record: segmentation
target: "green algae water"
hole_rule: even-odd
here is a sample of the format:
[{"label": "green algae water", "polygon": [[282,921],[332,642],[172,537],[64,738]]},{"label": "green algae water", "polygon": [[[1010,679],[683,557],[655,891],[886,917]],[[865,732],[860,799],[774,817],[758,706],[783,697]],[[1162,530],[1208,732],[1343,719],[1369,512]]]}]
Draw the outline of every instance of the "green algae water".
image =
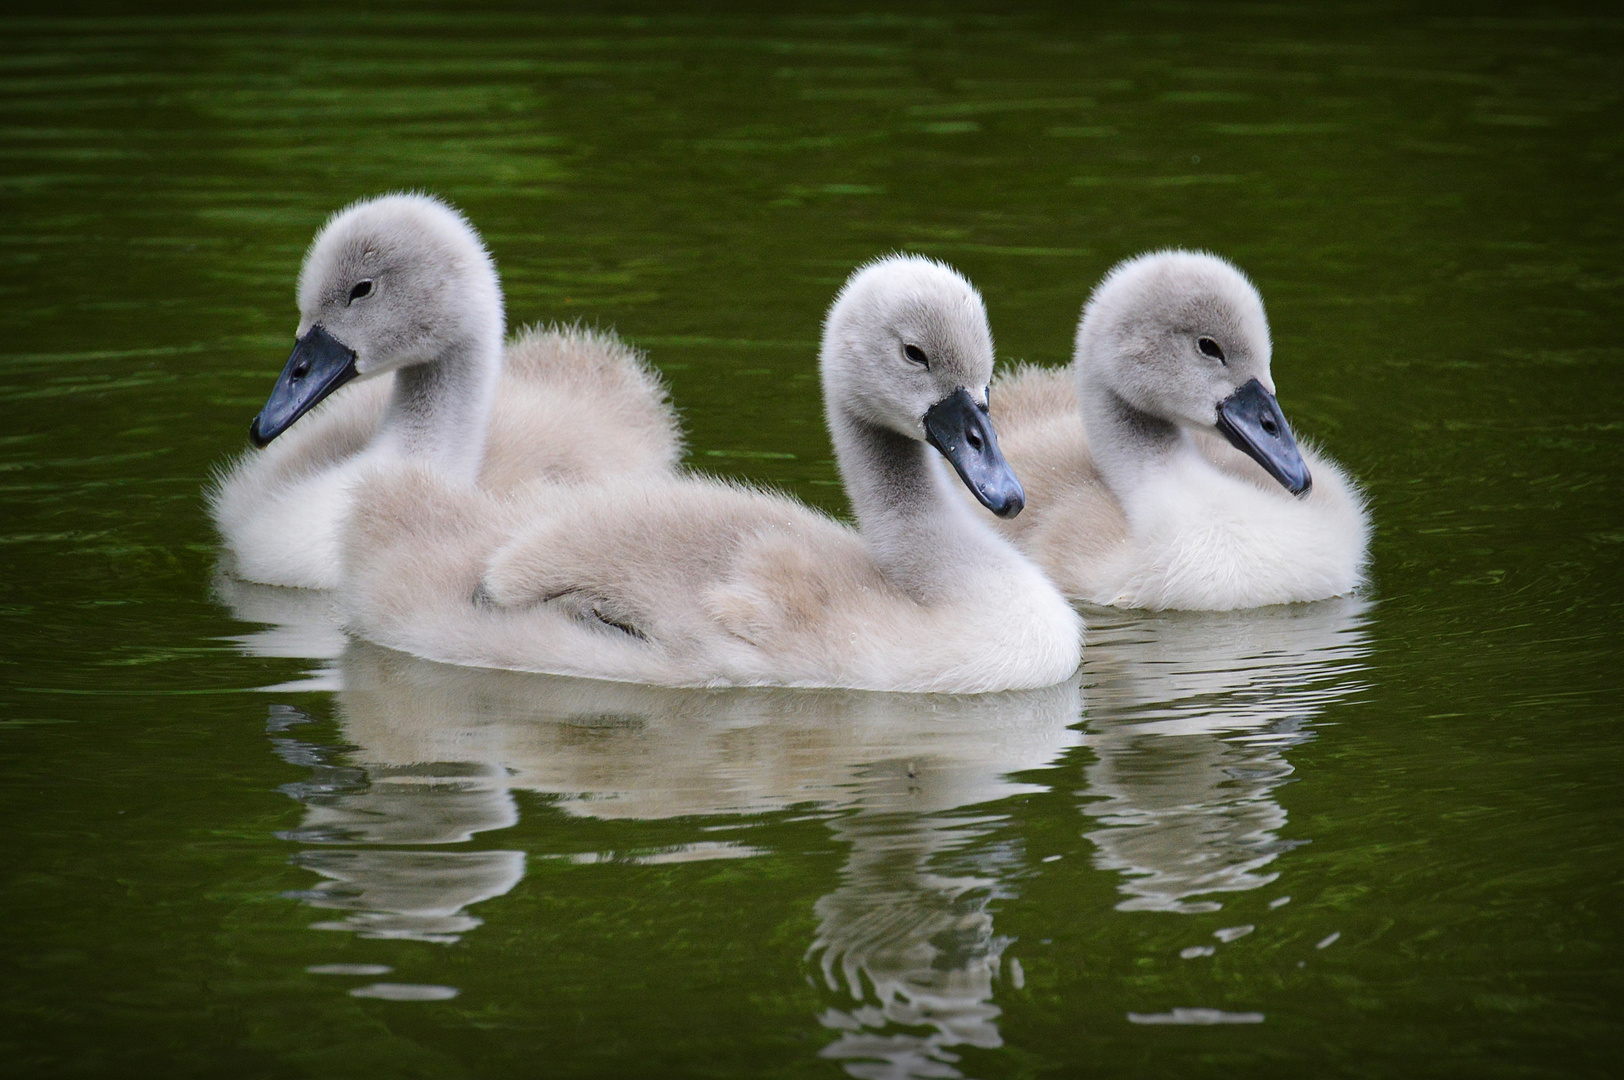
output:
[{"label": "green algae water", "polygon": [[[1624,20],[1605,7],[1516,12],[1379,4],[1105,6],[1088,12],[670,13],[615,16],[321,7],[304,13],[38,15],[0,20],[0,823],[0,1073],[22,1077],[692,1077],[1605,1076],[1624,1042],[1624,733],[1624,508]],[[1254,276],[1269,306],[1285,412],[1368,485],[1377,526],[1371,589],[1343,601],[1213,616],[1089,611],[1089,649],[1075,679],[1044,691],[979,698],[658,689],[444,668],[344,639],[323,599],[221,580],[199,490],[243,439],[291,345],[298,260],[324,216],[357,197],[405,187],[441,193],[467,211],[497,255],[513,323],[578,320],[616,330],[646,350],[674,387],[696,468],[767,483],[840,513],[814,369],[821,313],[854,264],[899,249],[950,260],[985,292],[1002,361],[1065,362],[1081,301],[1124,256],[1173,244],[1220,252]]]}]

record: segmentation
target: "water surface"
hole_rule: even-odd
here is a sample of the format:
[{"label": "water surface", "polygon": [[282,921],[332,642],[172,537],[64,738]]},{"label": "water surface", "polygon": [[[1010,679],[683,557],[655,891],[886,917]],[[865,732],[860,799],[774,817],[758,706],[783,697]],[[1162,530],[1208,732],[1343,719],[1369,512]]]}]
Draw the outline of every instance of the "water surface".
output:
[{"label": "water surface", "polygon": [[[1621,1037],[1619,717],[1624,453],[1622,21],[1599,8],[1491,18],[1471,9],[1277,4],[1105,8],[1093,14],[547,16],[426,12],[8,18],[0,24],[0,552],[4,859],[0,1055],[20,1075],[559,1076],[1606,1075]],[[583,319],[641,344],[671,381],[699,468],[776,484],[837,513],[844,508],[822,423],[813,358],[823,308],[854,264],[897,248],[951,260],[984,290],[1003,359],[1063,364],[1086,291],[1119,258],[1168,244],[1218,251],[1253,275],[1269,304],[1282,406],[1369,487],[1377,524],[1372,589],[1346,601],[1215,617],[1094,612],[1084,667],[1058,688],[976,699],[831,693],[677,692],[438,667],[343,639],[320,601],[218,579],[200,488],[232,452],[288,352],[298,259],[325,215],[356,197],[409,186],[450,197],[480,226],[500,263],[513,323]]]}]

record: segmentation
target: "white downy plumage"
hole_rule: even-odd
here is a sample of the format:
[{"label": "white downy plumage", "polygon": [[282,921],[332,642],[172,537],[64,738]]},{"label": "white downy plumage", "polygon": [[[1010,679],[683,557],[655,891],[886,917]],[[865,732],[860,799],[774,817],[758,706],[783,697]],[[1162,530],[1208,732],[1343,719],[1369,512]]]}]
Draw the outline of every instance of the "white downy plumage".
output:
[{"label": "white downy plumage", "polygon": [[828,314],[821,357],[826,409],[836,452],[859,525],[855,531],[788,498],[702,477],[614,478],[595,485],[536,484],[509,499],[448,483],[429,469],[403,466],[381,471],[363,485],[345,542],[346,572],[342,600],[352,630],[376,642],[434,660],[671,685],[784,685],[908,691],[976,692],[1051,685],[1073,672],[1080,656],[1080,619],[1035,566],[956,499],[946,456],[993,510],[1017,513],[1021,497],[984,416],[993,349],[980,296],[960,275],[930,260],[897,255],[854,273]]},{"label": "white downy plumage", "polygon": [[[355,383],[344,387],[262,449],[249,449],[218,475],[208,494],[211,513],[225,542],[226,572],[252,582],[308,588],[336,588],[340,571],[339,533],[352,505],[356,480],[381,461],[412,460],[435,470],[448,482],[504,491],[539,476],[575,482],[612,475],[668,472],[682,455],[681,435],[662,382],[636,351],[609,334],[571,327],[526,329],[504,347],[504,307],[496,269],[475,230],[456,210],[426,195],[391,195],[359,202],[336,214],[317,235],[306,257],[299,284],[300,342],[317,325],[354,353]],[[301,352],[297,349],[277,387],[282,393]]]},{"label": "white downy plumage", "polygon": [[[1123,607],[1221,610],[1320,599],[1350,592],[1363,581],[1370,527],[1363,496],[1339,466],[1311,448],[1297,449],[1273,399],[1270,337],[1261,299],[1252,284],[1230,264],[1212,255],[1166,250],[1123,262],[1099,285],[1082,313],[1071,370],[1024,367],[1002,378],[993,386],[992,409],[1007,455],[1029,492],[1027,511],[1000,526],[1073,600]],[[1248,394],[1254,407],[1256,451],[1242,452],[1222,430],[1220,409]],[[1312,477],[1312,486],[1295,497],[1286,486]],[[1260,427],[1278,424],[1283,439]]]}]

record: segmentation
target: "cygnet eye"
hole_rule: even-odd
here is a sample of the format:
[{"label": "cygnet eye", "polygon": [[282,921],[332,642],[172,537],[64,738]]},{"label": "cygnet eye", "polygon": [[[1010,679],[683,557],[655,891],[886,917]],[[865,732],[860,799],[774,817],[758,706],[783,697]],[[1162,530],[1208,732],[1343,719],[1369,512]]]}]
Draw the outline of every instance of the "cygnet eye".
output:
[{"label": "cygnet eye", "polygon": [[1224,352],[1216,341],[1210,337],[1202,336],[1197,339],[1197,347],[1202,354],[1226,364],[1227,362]]},{"label": "cygnet eye", "polygon": [[370,279],[363,279],[355,284],[349,292],[349,302],[353,302],[371,295],[374,289],[374,282]]},{"label": "cygnet eye", "polygon": [[907,359],[928,369],[929,367],[929,359],[922,349],[912,344],[905,344],[903,351]]}]

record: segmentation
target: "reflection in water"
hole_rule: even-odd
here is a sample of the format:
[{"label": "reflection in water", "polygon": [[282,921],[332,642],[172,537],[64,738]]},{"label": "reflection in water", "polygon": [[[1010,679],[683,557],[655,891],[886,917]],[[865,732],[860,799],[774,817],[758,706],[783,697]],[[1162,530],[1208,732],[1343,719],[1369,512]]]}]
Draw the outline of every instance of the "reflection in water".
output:
[{"label": "reflection in water", "polygon": [[[955,1076],[953,1046],[1001,1046],[992,991],[1007,940],[995,935],[989,903],[1014,893],[1001,882],[1020,862],[1020,852],[986,847],[983,837],[1001,818],[953,811],[1041,788],[1004,779],[1007,773],[1044,766],[1079,740],[1080,693],[1076,681],[1038,691],[965,697],[784,690],[679,690],[431,664],[362,643],[352,643],[335,666],[287,689],[336,688],[345,764],[331,763],[332,751],[287,734],[307,717],[274,705],[269,731],[282,758],[311,770],[309,779],[283,789],[307,806],[305,820],[283,838],[312,845],[293,860],[326,880],[297,896],[312,906],[348,913],[315,926],[367,935],[450,943],[480,923],[464,909],[512,890],[524,875],[524,852],[425,852],[420,846],[458,843],[518,821],[513,789],[549,794],[564,813],[603,819],[648,819],[772,811],[810,803],[833,812],[832,829],[851,848],[839,888],[815,904],[820,926],[807,954],[842,1003],[819,1018],[839,1036],[821,1052],[858,1077]],[[236,639],[243,648],[271,655],[333,656],[329,608],[317,597],[280,628]],[[749,845],[701,841],[658,853],[572,853],[574,863],[653,862],[757,855]],[[245,618],[288,617],[285,590],[234,589],[227,581],[218,590]],[[934,861],[976,847],[967,873],[939,873]]]},{"label": "reflection in water", "polygon": [[266,586],[235,579],[217,568],[213,582],[213,595],[241,621],[265,624],[260,630],[228,637],[246,656],[309,659],[322,663],[301,679],[263,688],[269,691],[335,691],[342,683],[336,664],[349,640],[340,627],[333,597],[324,592]]},{"label": "reflection in water", "polygon": [[329,880],[297,895],[313,907],[352,912],[346,919],[313,923],[315,929],[352,931],[365,938],[391,938],[451,943],[483,921],[462,912],[465,907],[506,894],[524,877],[525,854],[517,851],[460,852],[424,852],[335,850],[303,852],[294,859],[295,864],[318,873]]},{"label": "reflection in water", "polygon": [[[1293,772],[1281,751],[1309,736],[1308,724],[1326,705],[1358,690],[1366,643],[1364,602],[1354,600],[1225,615],[1096,613],[1084,669],[1092,687],[1086,737],[1074,731],[1082,704],[1077,682],[1038,691],[964,698],[829,691],[683,690],[437,665],[357,642],[335,655],[326,605],[315,598],[296,624],[239,639],[245,648],[318,648],[337,661],[316,677],[336,691],[344,754],[293,737],[304,715],[275,705],[269,727],[277,753],[311,774],[284,789],[307,807],[303,823],[281,835],[307,846],[293,861],[324,879],[298,897],[344,917],[314,924],[367,936],[451,943],[480,924],[468,909],[513,890],[526,872],[523,851],[435,851],[517,823],[515,788],[547,795],[564,813],[605,820],[763,813],[811,803],[830,813],[830,828],[850,849],[837,888],[814,904],[819,924],[806,958],[836,998],[818,1019],[837,1035],[821,1052],[858,1077],[958,1077],[956,1048],[1001,1046],[994,995],[1008,941],[996,933],[991,905],[1010,895],[1023,852],[987,838],[1005,819],[968,809],[1037,787],[1005,779],[1012,772],[1044,766],[1081,741],[1092,749],[1088,788],[1097,866],[1123,875],[1121,909],[1197,912],[1219,908],[1210,895],[1256,888],[1275,879],[1267,867],[1292,843],[1279,836],[1286,818],[1273,793]],[[700,840],[653,852],[556,853],[582,865],[747,857],[761,853],[748,844]]]},{"label": "reflection in water", "polygon": [[[367,849],[359,845],[446,845],[466,842],[479,833],[507,828],[518,822],[518,813],[500,765],[480,762],[332,765],[330,748],[292,738],[287,732],[310,719],[289,706],[273,705],[267,727],[276,753],[291,764],[311,768],[310,778],[281,788],[308,808],[300,827],[278,833],[282,839],[324,847],[299,853],[292,861],[326,880],[293,895],[314,907],[351,913],[344,918],[314,923],[316,929],[349,931],[366,938],[405,939],[450,944],[482,923],[463,909],[509,892],[524,876],[525,855],[518,851],[463,852]],[[348,644],[329,596],[318,592],[259,586],[218,574],[214,584],[216,594],[241,620],[268,623],[264,629],[230,639],[251,656],[312,658],[324,663],[304,679],[265,688],[274,691],[331,691],[343,687],[341,659]]]},{"label": "reflection in water", "polygon": [[310,718],[286,706],[273,706],[267,726],[275,751],[288,763],[311,768],[311,778],[281,788],[308,808],[300,827],[278,833],[283,840],[328,846],[299,853],[292,862],[327,879],[313,888],[292,894],[314,907],[353,913],[345,918],[314,923],[316,929],[352,931],[365,938],[406,939],[448,944],[482,923],[463,908],[507,893],[523,878],[525,857],[518,851],[459,852],[367,849],[357,845],[438,845],[466,842],[478,833],[516,825],[518,812],[498,766],[463,763],[402,766],[335,766],[327,761],[333,750],[285,734]]},{"label": "reflection in water", "polygon": [[[342,731],[370,775],[390,775],[423,760],[454,762],[514,787],[551,795],[566,813],[612,820],[766,812],[812,802],[838,812],[832,830],[851,847],[840,887],[815,904],[820,926],[807,954],[846,1006],[827,1008],[820,1021],[840,1034],[822,1055],[842,1060],[855,1077],[955,1076],[953,1045],[1001,1046],[992,994],[1006,940],[995,936],[989,902],[1012,893],[1001,881],[1020,863],[1020,854],[977,843],[1002,818],[953,811],[1039,788],[1003,778],[1010,772],[1044,766],[1078,740],[1079,691],[1075,682],[1038,691],[969,697],[777,690],[682,690],[436,665],[359,643],[343,656]],[[749,855],[736,845],[694,844],[644,860]],[[934,869],[935,859],[975,845],[974,873],[946,874]]]},{"label": "reflection in water", "polygon": [[[995,936],[989,901],[1014,895],[993,874],[947,876],[932,871],[932,857],[969,844],[987,831],[985,818],[917,815],[875,808],[837,821],[834,832],[852,845],[840,888],[816,902],[819,932],[807,955],[819,957],[825,983],[833,990],[846,989],[854,1003],[849,1009],[829,1008],[819,1021],[843,1033],[821,1052],[824,1057],[852,1060],[847,1073],[860,1077],[958,1076],[951,1047],[963,1044],[987,1049],[1003,1045],[995,1020],[1001,1011],[991,1000],[1007,938]],[[883,804],[885,788],[902,786],[894,774],[875,801]],[[927,1034],[895,1031],[896,1027],[929,1029]],[[1018,852],[1001,861],[1014,866]]]},{"label": "reflection in water", "polygon": [[1287,816],[1273,795],[1294,771],[1282,751],[1312,736],[1308,723],[1331,703],[1360,691],[1368,646],[1366,600],[1349,599],[1216,615],[1099,613],[1092,616],[1084,667],[1090,691],[1086,744],[1094,753],[1084,811],[1101,825],[1086,835],[1097,847],[1096,866],[1123,873],[1121,910],[1208,912],[1223,906],[1217,900],[1192,898],[1259,888],[1277,878],[1267,866],[1297,843],[1280,837]]},{"label": "reflection in water", "polygon": [[355,779],[341,780],[328,779],[284,788],[309,808],[302,827],[277,834],[285,839],[309,843],[374,844],[443,844],[467,841],[477,833],[510,827],[518,822],[518,814],[500,767],[494,765],[437,763],[432,765],[370,766],[365,769],[324,770],[327,776],[347,774]]},{"label": "reflection in water", "polygon": [[897,761],[914,768],[906,805],[912,812],[932,812],[1038,789],[1002,779],[1002,772],[1039,766],[1079,739],[1068,728],[1080,715],[1080,698],[1075,684],[1019,693],[965,697],[837,691],[751,689],[685,690],[432,664],[363,643],[354,643],[343,658],[344,689],[338,695],[344,737],[360,749],[350,756],[373,767],[404,768],[425,760],[500,768],[510,787],[555,795],[562,810],[582,817],[651,819],[718,813],[759,813],[814,801],[827,807],[863,807],[879,796],[870,792],[876,762]]}]

